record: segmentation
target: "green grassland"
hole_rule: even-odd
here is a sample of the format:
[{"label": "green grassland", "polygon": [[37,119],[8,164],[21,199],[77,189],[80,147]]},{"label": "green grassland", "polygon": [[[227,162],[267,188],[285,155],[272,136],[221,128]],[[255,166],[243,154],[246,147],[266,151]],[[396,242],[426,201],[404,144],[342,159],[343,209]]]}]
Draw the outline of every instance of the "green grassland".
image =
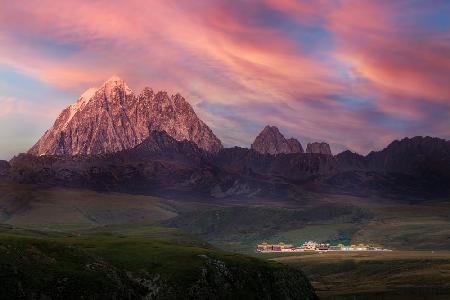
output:
[{"label": "green grassland", "polygon": [[[287,199],[199,199],[195,202],[174,200],[148,196],[97,192],[78,189],[56,188],[0,183],[0,222],[10,224],[24,229],[0,227],[0,250],[3,254],[2,266],[10,266],[0,271],[4,285],[31,280],[29,292],[38,287],[46,293],[49,286],[63,284],[63,295],[68,295],[71,287],[58,281],[68,279],[74,287],[79,277],[88,276],[97,288],[99,297],[109,295],[124,298],[148,293],[150,286],[177,286],[179,282],[187,282],[189,291],[202,278],[199,270],[210,269],[217,282],[207,284],[213,286],[210,291],[225,279],[215,267],[215,261],[225,262],[237,274],[238,270],[255,275],[254,267],[261,261],[223,251],[245,254],[266,260],[280,255],[255,253],[255,245],[263,241],[292,243],[297,244],[309,240],[334,243],[369,243],[393,249],[399,255],[394,259],[379,260],[375,258],[360,260],[346,256],[330,261],[312,260],[287,263],[305,271],[324,299],[439,299],[445,299],[449,291],[441,278],[448,279],[449,259],[428,257],[405,259],[412,250],[437,251],[450,250],[450,199],[392,199],[311,193],[304,191],[293,191]],[[262,267],[271,269],[264,278],[297,276],[277,273],[278,267],[271,263]],[[171,288],[167,298],[186,293],[186,289]],[[84,269],[88,265],[98,265],[101,271]],[[248,282],[253,289],[263,282]],[[52,266],[52,261],[61,261],[62,266]],[[98,278],[108,273],[109,281]],[[14,269],[13,265],[20,266],[21,272]],[[43,268],[32,269],[37,263]],[[15,288],[20,293],[24,286]]]},{"label": "green grassland", "polygon": [[327,253],[299,256],[294,256],[275,258],[277,260],[293,267],[301,269],[311,281],[321,299],[350,299],[354,300],[367,299],[402,299],[406,300],[415,299],[450,299],[450,251],[393,251],[391,252],[383,252],[333,253]]},{"label": "green grassland", "polygon": [[283,242],[297,244],[309,240],[332,243],[369,243],[398,250],[443,250],[450,249],[450,201],[443,199],[436,201],[420,201],[412,203],[392,199],[368,198],[341,195],[309,194],[307,199],[293,199],[281,201],[277,203],[262,201],[242,204],[222,204],[212,208],[191,211],[187,213],[182,212],[176,217],[163,221],[164,224],[177,227],[194,234],[220,248],[247,254],[254,254],[255,245],[263,241],[272,242]]},{"label": "green grassland", "polygon": [[368,222],[373,217],[369,210],[362,209],[355,205],[335,202],[304,207],[296,207],[281,205],[267,205],[267,203],[238,205],[229,206],[225,205],[206,210],[195,211],[183,213],[176,217],[165,221],[168,226],[178,227],[199,237],[221,248],[248,254],[254,253],[255,245],[263,241],[274,242],[282,241],[292,243],[302,242],[308,239],[316,239],[321,238],[325,240],[343,241],[351,239],[351,233],[357,228]]},{"label": "green grassland", "polygon": [[217,250],[173,229],[132,225],[129,229],[124,226],[107,226],[81,232],[43,232],[6,226],[0,226],[0,299],[204,299],[316,299],[311,287],[301,272],[276,262],[270,262]]},{"label": "green grassland", "polygon": [[307,240],[335,243],[369,243],[400,250],[411,249],[450,250],[450,200],[442,199],[408,202],[400,200],[311,193],[303,191],[293,191],[288,199],[241,200],[233,199],[218,200],[210,199],[200,199],[196,202],[178,201],[149,196],[114,193],[101,193],[89,190],[33,186],[0,182],[0,222],[39,230],[70,231],[95,227],[108,224],[157,224],[167,227],[176,227],[224,250],[254,255],[255,245],[263,241],[272,242],[302,243]]},{"label": "green grassland", "polygon": [[164,201],[156,197],[115,193],[103,193],[87,190],[52,187],[44,187],[32,185],[18,184],[0,181],[0,223],[6,223],[24,227],[34,226],[41,229],[47,226],[51,229],[58,228],[71,230],[70,229],[81,227],[89,227],[93,225],[138,222],[156,222],[176,216],[177,214],[170,201]]}]

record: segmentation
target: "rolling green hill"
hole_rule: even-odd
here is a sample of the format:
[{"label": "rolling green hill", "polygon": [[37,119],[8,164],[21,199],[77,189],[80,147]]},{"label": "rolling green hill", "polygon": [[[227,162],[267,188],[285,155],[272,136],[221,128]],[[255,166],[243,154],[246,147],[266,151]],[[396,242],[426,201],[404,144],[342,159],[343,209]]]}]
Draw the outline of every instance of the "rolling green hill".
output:
[{"label": "rolling green hill", "polygon": [[276,262],[266,262],[258,259],[220,251],[186,236],[175,230],[144,226],[128,235],[118,233],[119,227],[106,227],[83,233],[54,233],[20,229],[4,226],[0,230],[0,299],[193,299],[316,299],[313,290],[301,272],[290,268]]},{"label": "rolling green hill", "polygon": [[185,212],[181,211],[176,217],[162,221],[163,224],[180,228],[197,236],[223,249],[254,255],[255,245],[263,241],[274,242],[301,243],[308,240],[333,243],[370,243],[398,250],[441,250],[450,249],[450,206],[447,200],[437,199],[433,201],[416,201],[412,203],[375,197],[371,198],[341,195],[319,194],[308,194],[306,199],[302,197],[270,202],[224,203],[211,207]]},{"label": "rolling green hill", "polygon": [[157,224],[167,227],[176,227],[224,250],[254,255],[255,245],[261,241],[299,243],[308,240],[316,240],[321,242],[372,243],[399,250],[411,250],[418,249],[429,250],[450,249],[450,205],[448,199],[439,199],[409,202],[375,197],[361,197],[342,195],[320,194],[294,190],[288,199],[240,201],[236,199],[213,200],[209,199],[200,199],[196,202],[188,201],[178,201],[156,197],[118,193],[103,193],[86,190],[25,185],[0,182],[0,222],[39,230],[70,231],[117,224],[119,229],[130,228],[134,222],[136,231],[140,224]]},{"label": "rolling green hill", "polygon": [[67,226],[71,225],[84,226],[93,225],[138,222],[155,222],[174,217],[177,213],[169,201],[163,201],[156,197],[126,194],[122,193],[104,193],[81,189],[76,189],[52,187],[46,187],[0,181],[0,222],[22,226],[29,226],[36,225],[40,227],[47,225],[57,224]]}]

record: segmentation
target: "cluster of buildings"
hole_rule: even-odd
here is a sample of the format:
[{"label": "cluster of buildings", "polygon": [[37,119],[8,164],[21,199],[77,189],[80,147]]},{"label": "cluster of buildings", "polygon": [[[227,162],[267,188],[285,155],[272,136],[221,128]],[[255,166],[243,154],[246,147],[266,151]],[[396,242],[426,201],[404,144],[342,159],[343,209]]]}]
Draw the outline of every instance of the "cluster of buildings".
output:
[{"label": "cluster of buildings", "polygon": [[258,245],[256,251],[259,252],[293,252],[314,251],[318,252],[333,251],[390,251],[390,250],[375,246],[363,244],[353,245],[344,245],[342,244],[334,245],[319,243],[313,241],[309,241],[300,246],[294,246],[290,244],[286,244],[282,243],[274,244],[263,243]]}]

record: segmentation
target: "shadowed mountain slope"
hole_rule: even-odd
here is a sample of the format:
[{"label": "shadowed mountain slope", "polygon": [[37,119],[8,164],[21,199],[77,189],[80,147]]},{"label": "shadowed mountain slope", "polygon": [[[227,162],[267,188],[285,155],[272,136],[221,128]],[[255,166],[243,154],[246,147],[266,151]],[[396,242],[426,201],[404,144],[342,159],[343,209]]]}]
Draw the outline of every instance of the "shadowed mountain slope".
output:
[{"label": "shadowed mountain slope", "polygon": [[218,197],[240,196],[245,197],[285,197],[291,188],[298,186],[318,191],[358,194],[369,194],[373,192],[385,194],[442,194],[449,190],[450,170],[449,142],[441,139],[425,137],[417,137],[394,142],[381,152],[372,152],[366,157],[346,151],[335,156],[326,154],[302,153],[279,154],[275,155],[263,154],[253,150],[239,147],[223,149],[217,153],[206,152],[190,141],[178,141],[163,132],[152,131],[143,142],[131,149],[118,152],[93,156],[37,156],[22,154],[11,160],[7,176],[12,180],[23,183],[35,183],[125,192],[192,197],[199,195]]}]

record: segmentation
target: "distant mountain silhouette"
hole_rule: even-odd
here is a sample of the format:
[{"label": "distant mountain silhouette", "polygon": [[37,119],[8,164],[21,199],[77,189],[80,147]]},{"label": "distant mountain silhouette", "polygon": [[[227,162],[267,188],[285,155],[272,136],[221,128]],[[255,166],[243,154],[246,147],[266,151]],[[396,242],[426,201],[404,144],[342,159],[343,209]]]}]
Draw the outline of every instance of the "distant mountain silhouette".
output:
[{"label": "distant mountain silhouette", "polygon": [[194,143],[186,140],[178,141],[162,131],[150,131],[149,136],[141,143],[133,148],[111,153],[97,155],[55,156],[36,156],[28,154],[22,154],[12,159],[8,166],[2,166],[9,178],[17,182],[79,187],[84,187],[99,190],[107,190],[186,197],[194,197],[199,194],[210,197],[279,197],[286,196],[291,188],[298,186],[316,191],[361,194],[381,193],[386,195],[397,194],[441,194],[449,191],[450,184],[450,142],[442,139],[426,137],[417,137],[394,142],[381,151],[364,156],[348,151],[343,152],[335,156],[315,153],[263,154],[250,149],[236,147],[223,149],[216,153],[203,150]]}]

